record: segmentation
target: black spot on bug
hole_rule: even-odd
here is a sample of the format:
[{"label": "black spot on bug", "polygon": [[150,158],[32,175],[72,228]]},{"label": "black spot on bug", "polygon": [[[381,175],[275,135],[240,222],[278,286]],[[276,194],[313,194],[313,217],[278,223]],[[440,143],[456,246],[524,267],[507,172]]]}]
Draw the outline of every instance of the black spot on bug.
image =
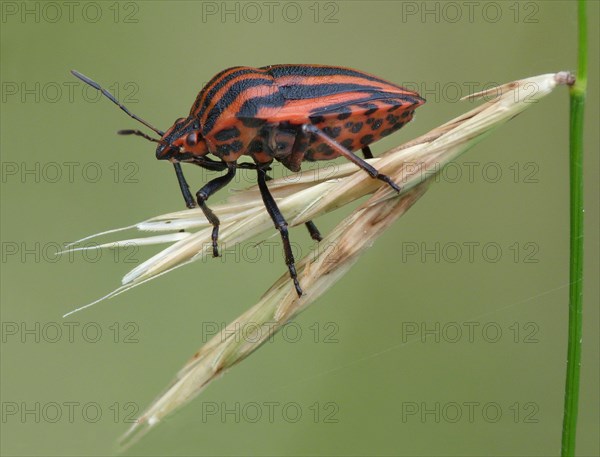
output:
[{"label": "black spot on bug", "polygon": [[387,112],[391,112],[395,111],[403,106],[401,105],[403,104],[398,104],[398,105],[390,107],[387,111]]},{"label": "black spot on bug", "polygon": [[326,121],[324,117],[319,115],[320,116],[310,116],[309,118],[312,124],[318,124]]},{"label": "black spot on bug", "polygon": [[382,125],[384,120],[378,119],[372,123],[371,128],[373,131],[378,130]]},{"label": "black spot on bug", "polygon": [[370,134],[366,134],[368,135],[364,135],[360,140],[360,143],[364,145],[367,145],[373,142],[374,138],[374,136]]},{"label": "black spot on bug", "polygon": [[344,120],[348,118],[352,115],[352,112],[348,109],[346,109],[339,114],[338,113],[337,119],[340,120]]},{"label": "black spot on bug", "polygon": [[373,103],[361,103],[357,105],[359,106],[359,107],[367,110],[364,114],[368,116],[374,113],[379,109],[378,105],[377,105]]},{"label": "black spot on bug", "polygon": [[217,154],[220,155],[228,155],[232,153],[233,152],[239,152],[243,147],[243,143],[240,141],[235,141],[230,144],[223,144],[217,145]]},{"label": "black spot on bug", "polygon": [[235,126],[230,128],[220,130],[220,131],[215,134],[214,137],[217,141],[226,141],[235,138],[239,137],[240,133],[239,129]]},{"label": "black spot on bug", "polygon": [[341,127],[325,127],[324,129],[323,127],[323,132],[328,136],[335,139],[336,138],[338,137],[341,132]]},{"label": "black spot on bug", "polygon": [[362,129],[363,125],[363,123],[361,122],[356,122],[350,129],[350,131],[353,133],[357,133]]},{"label": "black spot on bug", "polygon": [[391,124],[398,122],[399,118],[399,117],[392,114],[388,114],[386,118],[387,122]]},{"label": "black spot on bug", "polygon": [[308,141],[304,140],[301,140],[297,143],[295,143],[296,150],[300,152],[302,152],[306,151],[307,148],[308,150]]},{"label": "black spot on bug", "polygon": [[399,122],[395,124],[391,127],[396,130],[397,130],[401,128],[405,125],[405,122]]},{"label": "black spot on bug", "polygon": [[228,144],[220,144],[222,145],[217,145],[217,155],[221,156],[225,156],[230,154],[232,151],[232,147]]},{"label": "black spot on bug", "polygon": [[263,151],[263,141],[260,139],[254,139],[250,144],[248,148],[248,153],[253,154],[258,153]]},{"label": "black spot on bug", "polygon": [[288,121],[281,121],[278,126],[278,129],[283,130],[289,130],[293,131],[288,133],[292,134],[295,134],[296,131],[298,126]]},{"label": "black spot on bug", "polygon": [[405,119],[405,118],[409,117],[412,113],[412,111],[406,111],[401,114],[401,118]]},{"label": "black spot on bug", "polygon": [[352,138],[348,138],[339,143],[344,147],[349,150],[352,148],[353,143],[353,139]]},{"label": "black spot on bug", "polygon": [[353,126],[355,124],[351,121],[347,122],[346,122],[344,126],[345,128],[349,128]]},{"label": "black spot on bug", "polygon": [[308,142],[304,140],[301,140],[300,142],[296,144],[297,150],[301,152],[305,152],[308,147]]},{"label": "black spot on bug", "polygon": [[249,128],[257,128],[263,125],[267,122],[265,119],[261,119],[248,117],[242,117],[240,118],[239,118],[243,124],[245,126]]},{"label": "black spot on bug", "polygon": [[321,153],[325,155],[331,155],[335,152],[334,151],[328,144],[322,143],[317,147],[317,152]]},{"label": "black spot on bug", "polygon": [[233,151],[238,152],[243,148],[243,144],[241,141],[237,140],[231,143],[231,147]]},{"label": "black spot on bug", "polygon": [[385,136],[392,134],[397,129],[391,128],[389,128],[382,131],[381,132],[380,134],[382,137]]},{"label": "black spot on bug", "polygon": [[367,124],[371,124],[374,120],[374,118],[368,118],[366,121]]}]

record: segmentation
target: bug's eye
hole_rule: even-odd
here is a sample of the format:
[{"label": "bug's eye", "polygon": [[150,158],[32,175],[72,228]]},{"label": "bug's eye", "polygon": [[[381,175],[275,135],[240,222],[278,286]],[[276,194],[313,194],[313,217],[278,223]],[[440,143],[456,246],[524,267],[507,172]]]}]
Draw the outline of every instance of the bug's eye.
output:
[{"label": "bug's eye", "polygon": [[188,134],[185,141],[187,145],[191,146],[195,146],[197,144],[198,140],[198,136],[196,132],[191,132],[193,133]]},{"label": "bug's eye", "polygon": [[288,144],[283,142],[278,142],[276,146],[276,149],[281,151],[286,149],[288,146]]}]

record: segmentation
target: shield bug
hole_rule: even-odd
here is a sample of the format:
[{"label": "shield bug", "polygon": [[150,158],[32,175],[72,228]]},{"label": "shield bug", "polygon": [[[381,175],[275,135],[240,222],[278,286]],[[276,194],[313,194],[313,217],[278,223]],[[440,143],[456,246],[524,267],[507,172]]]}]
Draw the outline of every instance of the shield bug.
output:
[{"label": "shield bug", "polygon": [[[200,91],[186,118],[179,118],[165,133],[133,114],[112,95],[98,84],[80,73],[72,71],[73,75],[101,92],[130,116],[158,134],[160,139],[153,138],[138,130],[123,130],[118,133],[138,135],[157,143],[156,159],[170,161],[174,166],[179,185],[187,207],[191,208],[198,204],[213,227],[212,236],[213,255],[218,256],[219,219],[206,204],[206,199],[233,180],[238,168],[256,169],[258,185],[266,208],[282,238],[285,260],[298,295],[302,296],[289,239],[287,224],[267,186],[269,165],[276,159],[293,172],[299,171],[303,161],[328,160],[343,156],[364,170],[372,177],[380,180],[399,192],[401,187],[353,152],[362,150],[365,159],[372,158],[370,144],[398,130],[412,119],[415,109],[425,102],[417,93],[370,74],[347,68],[322,65],[275,65],[260,68],[234,67],[221,71]],[[224,175],[207,182],[193,197],[181,169],[180,163],[190,163],[207,169],[226,171]],[[322,236],[310,220],[306,225],[313,239],[320,240]],[[250,156],[254,163],[237,163],[242,155]]]}]

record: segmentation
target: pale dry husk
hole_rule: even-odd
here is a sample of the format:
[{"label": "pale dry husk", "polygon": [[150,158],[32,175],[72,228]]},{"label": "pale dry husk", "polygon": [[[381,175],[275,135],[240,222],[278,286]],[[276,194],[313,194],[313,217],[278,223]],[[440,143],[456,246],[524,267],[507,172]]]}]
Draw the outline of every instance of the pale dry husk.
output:
[{"label": "pale dry husk", "polygon": [[[483,104],[418,138],[388,151],[369,162],[403,187],[400,195],[349,163],[338,167],[324,179],[315,172],[305,172],[298,176],[269,182],[269,187],[290,226],[296,226],[367,195],[373,194],[320,242],[320,247],[297,262],[298,277],[305,294],[299,298],[286,271],[261,298],[258,302],[202,347],[180,371],[170,387],[152,403],[124,437],[125,443],[130,444],[172,411],[189,401],[218,376],[253,352],[277,330],[313,302],[347,272],[365,250],[399,217],[403,214],[423,195],[435,174],[445,165],[470,148],[491,131],[550,93],[558,84],[573,83],[569,73],[562,72],[519,80],[471,97],[487,95]],[[211,255],[210,227],[200,210],[194,209],[163,215],[135,225],[139,230],[155,232],[175,232],[102,245],[94,248],[116,246],[127,243],[146,244],[169,242],[173,244],[131,271],[124,277],[122,286],[102,299],[114,296],[180,266]],[[221,221],[220,242],[230,247],[261,234],[274,231],[256,186],[229,197],[224,204],[211,206]],[[244,338],[237,338],[236,333],[244,333]]]}]

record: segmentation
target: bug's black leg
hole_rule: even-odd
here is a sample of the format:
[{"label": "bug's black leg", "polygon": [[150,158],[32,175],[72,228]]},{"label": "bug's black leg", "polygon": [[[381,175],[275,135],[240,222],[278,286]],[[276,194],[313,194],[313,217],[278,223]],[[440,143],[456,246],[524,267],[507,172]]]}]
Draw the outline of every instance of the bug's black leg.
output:
[{"label": "bug's black leg", "polygon": [[190,191],[189,186],[183,174],[180,163],[173,163],[181,191],[185,201],[187,207],[191,209],[196,206],[194,199]]},{"label": "bug's black leg", "polygon": [[305,225],[307,228],[312,239],[316,240],[317,241],[321,241],[322,237],[320,232],[312,220],[307,222],[306,221]]},{"label": "bug's black leg", "polygon": [[305,134],[313,134],[317,136],[331,147],[337,151],[343,156],[367,172],[371,177],[385,182],[397,192],[400,192],[400,187],[387,175],[379,173],[378,170],[328,136],[320,129],[311,124],[303,124],[302,129]]},{"label": "bug's black leg", "polygon": [[[216,161],[204,156],[205,157],[194,157],[190,163],[212,171],[224,171],[227,167],[227,163],[223,161]],[[254,170],[258,168],[256,163],[243,162],[236,165],[237,169],[249,169]],[[271,168],[267,166],[262,167],[266,170],[271,170]],[[267,181],[273,178],[267,177]]]},{"label": "bug's black leg", "polygon": [[192,163],[201,167],[202,168],[213,171],[222,171],[227,168],[227,164],[222,161],[216,161],[206,157],[194,157]]},{"label": "bug's black leg", "polygon": [[201,188],[196,194],[198,204],[213,227],[212,235],[213,257],[219,257],[217,242],[220,222],[218,218],[208,207],[205,202],[209,197],[229,183],[234,177],[236,173],[236,163],[227,163],[228,170],[227,174],[216,178],[210,181]]},{"label": "bug's black leg", "polygon": [[369,146],[366,146],[362,148],[362,152],[365,159],[370,159],[374,158],[374,157],[371,150]]},{"label": "bug's black leg", "polygon": [[[239,163],[237,164],[237,168],[244,169],[250,169],[255,170],[259,168],[260,168],[266,171],[270,171],[271,169],[272,168],[267,165],[269,164],[262,164],[260,165],[255,163],[243,162],[244,163]],[[274,178],[266,177],[269,179],[267,180],[272,179]]]},{"label": "bug's black leg", "polygon": [[280,232],[283,244],[286,264],[287,265],[297,293],[299,297],[302,296],[302,291],[297,276],[294,259],[289,239],[288,226],[275,201],[270,193],[266,183],[266,173],[262,168],[257,168],[258,185],[266,208],[275,225],[275,228]]}]

